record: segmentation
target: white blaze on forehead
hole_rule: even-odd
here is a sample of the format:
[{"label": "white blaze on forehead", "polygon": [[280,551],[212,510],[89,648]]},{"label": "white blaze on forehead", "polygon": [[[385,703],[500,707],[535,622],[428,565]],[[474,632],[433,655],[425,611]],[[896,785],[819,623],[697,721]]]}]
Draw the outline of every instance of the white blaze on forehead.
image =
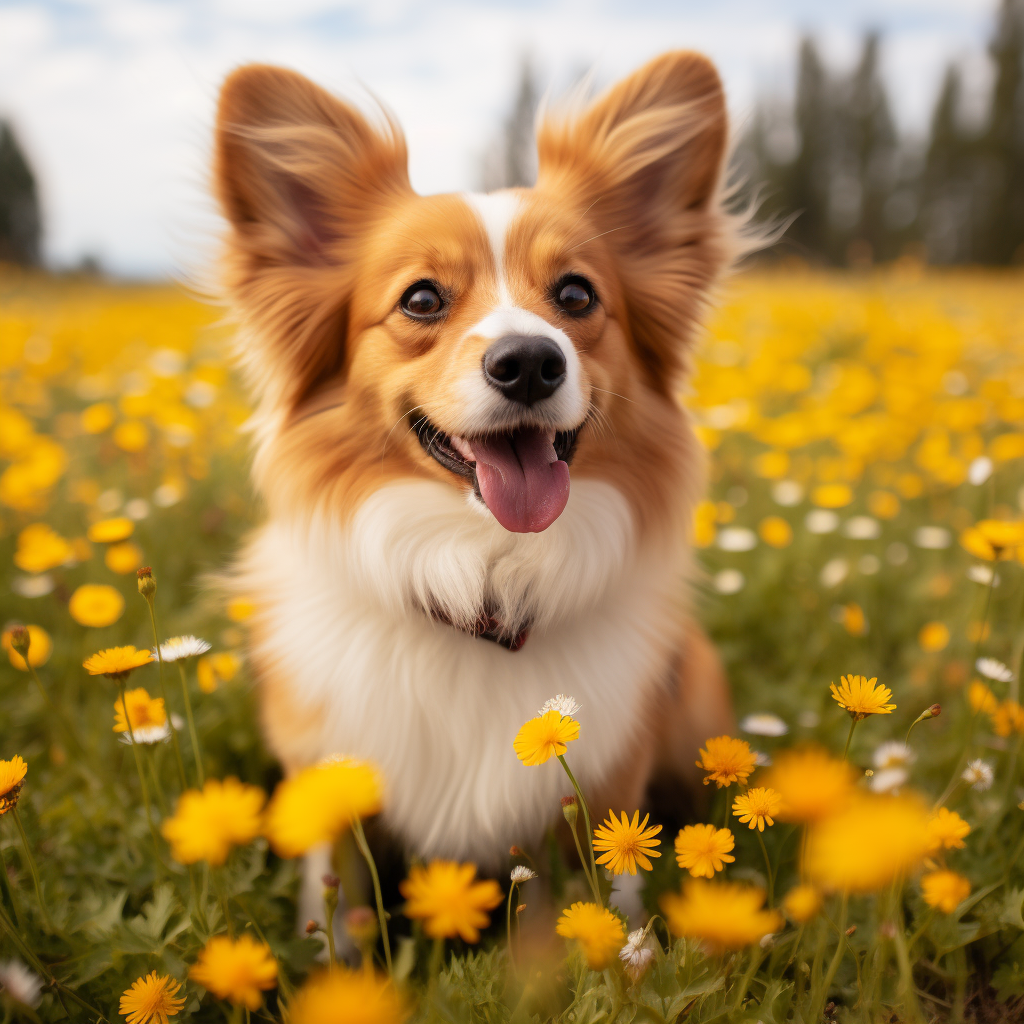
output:
[{"label": "white blaze on forehead", "polygon": [[[583,391],[581,362],[572,341],[564,332],[537,314],[515,304],[509,288],[505,262],[508,230],[521,208],[521,198],[509,189],[489,194],[469,193],[462,196],[479,218],[490,244],[497,284],[498,302],[485,316],[467,331],[465,337],[480,337],[492,341],[510,334],[546,337],[559,346],[566,360],[566,380],[553,396],[535,405],[532,419],[559,429],[570,429],[579,425],[586,413],[587,402]],[[462,429],[469,435],[513,428],[522,422],[522,413],[485,382],[482,373],[474,373],[462,381],[464,404]]]}]

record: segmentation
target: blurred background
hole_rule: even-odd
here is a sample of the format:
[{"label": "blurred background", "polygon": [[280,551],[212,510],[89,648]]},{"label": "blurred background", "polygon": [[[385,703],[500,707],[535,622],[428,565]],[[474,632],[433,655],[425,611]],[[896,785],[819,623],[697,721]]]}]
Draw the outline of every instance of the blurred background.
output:
[{"label": "blurred background", "polygon": [[135,278],[161,278],[204,264],[218,225],[205,191],[210,131],[218,84],[234,65],[253,60],[284,64],[347,96],[374,95],[397,113],[410,139],[413,184],[423,193],[530,183],[535,170],[531,123],[541,96],[562,93],[587,72],[597,90],[664,49],[689,46],[710,54],[725,76],[737,142],[736,173],[767,218],[794,218],[774,255],[821,265],[860,266],[908,256],[938,264],[1024,263],[1024,0],[774,0],[583,2],[576,0],[490,2],[379,0],[373,4],[330,0],[0,0],[0,260]]}]

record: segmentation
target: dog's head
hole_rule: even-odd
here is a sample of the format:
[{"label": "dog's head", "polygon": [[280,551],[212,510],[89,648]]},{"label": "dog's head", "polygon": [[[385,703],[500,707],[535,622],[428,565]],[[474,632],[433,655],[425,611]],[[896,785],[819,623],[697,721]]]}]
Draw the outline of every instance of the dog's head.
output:
[{"label": "dog's head", "polygon": [[382,484],[406,477],[433,478],[465,491],[510,532],[542,532],[561,514],[576,474],[603,479],[621,489],[641,522],[669,511],[685,471],[689,435],[675,397],[703,299],[730,256],[730,220],[720,209],[720,180],[727,133],[723,91],[713,66],[697,53],[677,52],[658,58],[584,108],[544,120],[538,131],[538,185],[485,195],[418,196],[408,184],[405,143],[397,126],[381,114],[376,123],[295,73],[267,66],[243,66],[224,84],[216,129],[215,187],[228,223],[225,285],[242,324],[243,360],[260,401],[257,476],[271,504],[298,503],[345,515]]}]

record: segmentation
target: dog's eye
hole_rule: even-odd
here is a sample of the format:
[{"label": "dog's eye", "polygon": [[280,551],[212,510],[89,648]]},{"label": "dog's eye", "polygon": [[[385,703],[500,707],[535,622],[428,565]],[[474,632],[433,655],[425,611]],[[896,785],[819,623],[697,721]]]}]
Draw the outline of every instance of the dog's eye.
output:
[{"label": "dog's eye", "polygon": [[578,314],[586,312],[593,304],[595,300],[593,289],[585,279],[578,277],[573,277],[558,283],[555,290],[555,299],[558,306],[568,313]]},{"label": "dog's eye", "polygon": [[406,291],[401,300],[401,308],[408,314],[416,318],[429,317],[441,311],[443,305],[442,300],[435,286],[430,281],[420,281],[413,285]]}]

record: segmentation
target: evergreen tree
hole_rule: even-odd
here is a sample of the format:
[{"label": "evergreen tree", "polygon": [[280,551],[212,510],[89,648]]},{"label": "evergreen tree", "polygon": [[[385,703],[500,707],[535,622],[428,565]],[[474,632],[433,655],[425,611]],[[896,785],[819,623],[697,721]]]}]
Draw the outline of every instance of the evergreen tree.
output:
[{"label": "evergreen tree", "polygon": [[486,191],[511,187],[523,187],[532,185],[536,179],[537,165],[534,124],[539,101],[539,94],[532,66],[528,59],[523,59],[516,96],[511,112],[505,120],[501,134],[495,138],[484,155],[482,166],[482,184]]},{"label": "evergreen tree", "polygon": [[27,265],[37,265],[40,259],[41,219],[35,178],[10,125],[0,120],[0,260]]}]

